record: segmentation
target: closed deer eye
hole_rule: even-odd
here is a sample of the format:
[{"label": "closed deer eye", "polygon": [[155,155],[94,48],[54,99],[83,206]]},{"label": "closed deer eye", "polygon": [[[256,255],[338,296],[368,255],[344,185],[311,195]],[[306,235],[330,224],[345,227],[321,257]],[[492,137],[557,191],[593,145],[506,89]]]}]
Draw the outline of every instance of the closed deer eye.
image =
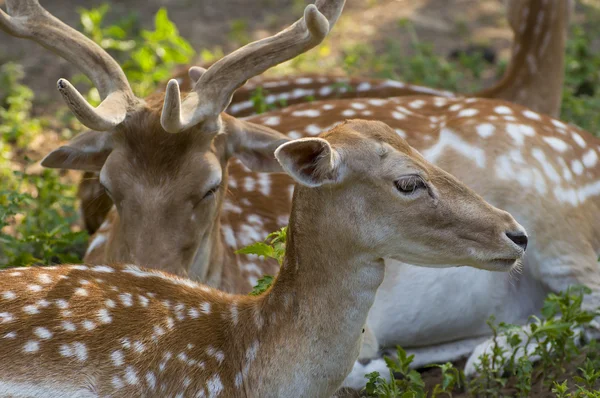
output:
[{"label": "closed deer eye", "polygon": [[427,186],[421,177],[414,175],[403,177],[394,182],[396,189],[401,193],[405,195],[411,195],[421,189],[425,189]]},{"label": "closed deer eye", "polygon": [[218,190],[219,189],[219,185],[217,185],[213,187],[206,192],[202,199],[203,200],[213,196]]}]

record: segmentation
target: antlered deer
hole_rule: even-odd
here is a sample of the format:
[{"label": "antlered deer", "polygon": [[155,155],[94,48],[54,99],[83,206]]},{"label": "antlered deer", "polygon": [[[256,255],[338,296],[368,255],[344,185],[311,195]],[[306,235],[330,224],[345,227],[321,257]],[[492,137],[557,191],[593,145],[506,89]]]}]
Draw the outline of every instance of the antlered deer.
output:
[{"label": "antlered deer", "polygon": [[330,397],[351,370],[359,349],[367,314],[384,276],[384,258],[393,258],[427,266],[469,266],[496,271],[510,271],[523,255],[527,240],[524,229],[506,212],[493,207],[449,174],[431,164],[386,125],[378,122],[351,121],[323,134],[321,138],[306,138],[282,144],[275,155],[288,174],[299,183],[294,199],[284,265],[271,289],[259,297],[229,295],[178,277],[132,265],[67,266],[5,270],[0,272],[0,357],[4,358],[0,386],[1,396],[88,397],[188,396],[192,397]]},{"label": "antlered deer", "polygon": [[[560,0],[512,0],[506,2],[507,17],[514,36],[511,60],[503,78],[490,88],[471,94],[472,97],[502,99],[526,106],[531,110],[555,117],[559,117],[563,82],[566,39],[573,2]],[[455,97],[454,93],[395,81],[360,77],[340,77],[317,75],[299,75],[301,76],[273,78],[255,77],[235,92],[227,113],[235,117],[250,116],[255,112],[251,98],[256,88],[263,87],[267,93],[264,100],[268,104],[276,104],[285,101],[289,106],[305,102],[307,97],[315,100],[353,98],[387,98],[412,95],[429,95]],[[84,223],[90,233],[95,232],[104,220],[113,203],[99,183],[97,173],[84,173],[79,192]],[[191,90],[195,81],[201,76],[201,69],[193,68],[189,72],[183,71],[175,75],[184,91]]]}]

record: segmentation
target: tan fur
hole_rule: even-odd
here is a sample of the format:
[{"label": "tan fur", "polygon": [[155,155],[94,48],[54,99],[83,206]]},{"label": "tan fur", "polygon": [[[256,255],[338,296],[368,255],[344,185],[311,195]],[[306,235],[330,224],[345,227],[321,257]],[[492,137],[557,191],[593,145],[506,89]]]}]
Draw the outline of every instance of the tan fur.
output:
[{"label": "tan fur", "polygon": [[[368,311],[383,276],[383,258],[408,256],[412,261],[426,265],[470,265],[486,269],[508,271],[525,252],[506,237],[505,232],[525,232],[507,212],[496,209],[444,171],[424,160],[386,125],[378,122],[352,121],[322,135],[323,153],[311,150],[299,157],[290,148],[306,149],[304,139],[280,146],[277,157],[293,174],[311,164],[321,164],[336,181],[331,185],[315,174],[317,188],[298,187],[291,216],[286,257],[283,268],[270,291],[259,297],[229,295],[158,271],[147,271],[131,265],[89,266],[69,266],[5,270],[0,279],[0,356],[6,360],[0,380],[0,395],[26,395],[44,388],[46,396],[82,396],[86,393],[114,397],[152,396],[271,397],[328,397],[336,390],[356,360]],[[409,195],[397,192],[394,181],[417,172],[428,185]],[[326,157],[338,153],[330,162]]]}]

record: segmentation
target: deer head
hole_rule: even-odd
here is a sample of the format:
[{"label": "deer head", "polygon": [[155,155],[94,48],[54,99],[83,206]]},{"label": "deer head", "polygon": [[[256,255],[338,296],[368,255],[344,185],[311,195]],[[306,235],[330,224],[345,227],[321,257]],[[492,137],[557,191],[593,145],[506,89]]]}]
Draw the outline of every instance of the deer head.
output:
[{"label": "deer head", "polygon": [[[303,186],[319,189],[298,189],[294,200],[307,206],[303,209],[295,208],[297,217],[310,210],[313,230],[344,230],[350,238],[342,250],[352,252],[352,246],[361,249],[369,247],[381,257],[395,259],[418,265],[467,265],[484,269],[506,271],[522,256],[527,245],[525,230],[506,212],[492,206],[448,173],[428,162],[390,127],[380,122],[353,120],[340,125],[318,138],[305,138],[289,142],[279,147],[275,155],[287,173]],[[310,221],[301,219],[298,223],[306,224]]]},{"label": "deer head", "polygon": [[[214,242],[215,224],[226,183],[226,166],[229,158],[237,155],[250,169],[266,171],[280,170],[272,154],[277,146],[288,139],[274,130],[230,117],[223,113],[229,104],[234,91],[255,75],[311,49],[325,38],[341,13],[345,0],[319,0],[305,9],[304,17],[277,35],[249,44],[218,61],[207,70],[196,68],[190,69],[190,75],[196,82],[193,90],[182,99],[176,79],[169,82],[165,96],[155,95],[143,100],[134,95],[121,68],[104,50],[48,13],[36,0],[6,1],[8,13],[0,10],[0,28],[12,35],[33,40],[61,56],[81,69],[92,81],[100,92],[102,103],[94,109],[66,79],[58,80],[58,88],[69,107],[80,121],[92,130],[77,137],[69,144],[50,153],[41,163],[46,167],[100,172],[101,182],[116,205],[123,222],[119,224],[117,236],[124,243],[111,256],[111,260],[134,261],[159,268],[171,261],[188,268],[202,242]],[[147,235],[148,228],[161,233]],[[148,247],[154,247],[158,251],[150,253]],[[211,253],[211,246],[202,253]]]}]

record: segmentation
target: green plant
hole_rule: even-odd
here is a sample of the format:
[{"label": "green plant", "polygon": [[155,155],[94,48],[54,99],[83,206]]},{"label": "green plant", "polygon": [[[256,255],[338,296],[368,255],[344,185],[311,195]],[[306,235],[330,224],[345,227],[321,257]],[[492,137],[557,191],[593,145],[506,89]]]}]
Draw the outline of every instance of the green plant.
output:
[{"label": "green plant", "polygon": [[397,347],[397,358],[384,357],[390,373],[390,381],[389,382],[382,378],[378,372],[374,372],[367,375],[368,381],[364,390],[367,396],[382,398],[423,398],[426,396],[424,388],[425,386],[419,373],[415,369],[410,369],[410,365],[414,359],[414,355],[407,356],[406,352],[401,347]]},{"label": "green plant", "polygon": [[[283,262],[285,253],[285,245],[287,237],[287,226],[279,230],[268,235],[263,242],[258,242],[243,248],[236,251],[236,254],[256,255],[260,257],[268,258],[272,258],[278,261],[279,265],[281,266]],[[274,277],[270,275],[265,275],[260,279],[258,280],[258,284],[252,289],[251,295],[259,295],[265,292],[271,285],[274,279]]]},{"label": "green plant", "polygon": [[[98,8],[86,9],[79,9],[80,18],[84,33],[114,56],[121,64],[134,92],[140,97],[144,97],[153,92],[158,84],[162,83],[168,79],[176,66],[190,63],[194,55],[194,51],[190,44],[180,35],[176,26],[168,17],[167,11],[163,8],[158,11],[154,20],[154,30],[136,30],[137,17],[131,15],[112,25],[105,26],[105,18],[111,8],[106,4]],[[92,89],[89,98],[98,102],[98,95],[96,90]]]},{"label": "green plant", "polygon": [[34,136],[40,133],[42,129],[42,121],[38,118],[31,117],[32,101],[34,96],[33,91],[21,83],[24,77],[24,73],[22,67],[17,64],[9,62],[0,67],[0,83],[6,95],[0,98],[0,139],[5,142],[14,144],[16,148],[22,149],[27,147],[30,143]]},{"label": "green plant", "polygon": [[258,114],[264,113],[273,110],[277,109],[279,107],[283,107],[287,106],[287,102],[283,99],[276,103],[268,103],[266,98],[269,92],[262,87],[257,87],[252,93],[250,100],[252,101],[255,112]]},{"label": "green plant", "polygon": [[594,50],[593,41],[597,35],[578,25],[574,25],[567,43],[565,67],[566,66],[561,115],[561,119],[571,122],[588,131],[598,135],[600,131],[600,115],[597,111],[600,107],[600,54]]},{"label": "green plant", "polygon": [[40,175],[32,175],[18,174],[21,181],[20,191],[30,192],[0,191],[0,241],[4,250],[0,254],[0,266],[12,266],[45,265],[68,262],[79,262],[81,258],[81,250],[87,242],[87,233],[71,228],[79,216],[75,208],[76,197],[74,188],[67,186],[59,181],[58,174],[54,171],[46,170]]}]

